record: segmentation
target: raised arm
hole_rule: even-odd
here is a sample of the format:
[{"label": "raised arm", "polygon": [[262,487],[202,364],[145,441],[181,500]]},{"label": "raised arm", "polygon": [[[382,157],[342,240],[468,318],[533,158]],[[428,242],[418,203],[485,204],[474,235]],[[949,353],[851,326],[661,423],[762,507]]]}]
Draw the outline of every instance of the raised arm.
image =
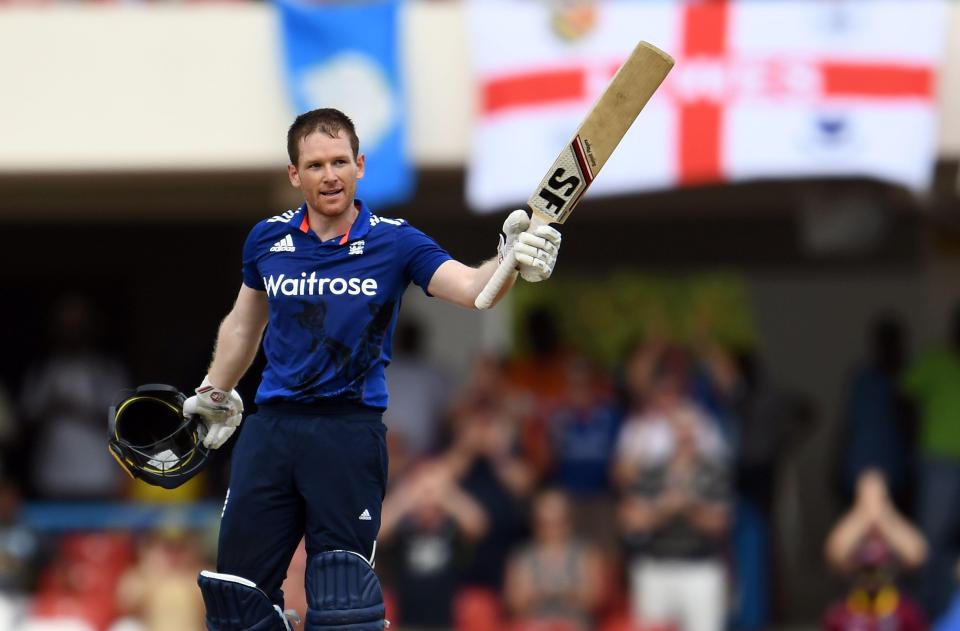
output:
[{"label": "raised arm", "polygon": [[208,377],[211,384],[222,390],[229,390],[234,388],[255,359],[263,331],[267,323],[268,312],[266,293],[242,285],[233,307],[220,324],[212,361],[208,370]]},{"label": "raised arm", "polygon": [[504,256],[511,250],[515,252],[518,272],[512,275],[494,299],[493,304],[498,303],[515,282],[517,273],[529,282],[538,282],[549,278],[555,265],[561,240],[560,232],[545,224],[527,232],[531,220],[525,211],[520,209],[512,212],[505,220],[499,246],[499,256],[488,260],[477,267],[471,267],[454,260],[447,261],[438,267],[427,288],[432,295],[461,306],[473,309],[476,298],[493,275]]},{"label": "raised arm", "polygon": [[[486,261],[476,268],[465,265],[455,260],[446,261],[436,270],[429,284],[428,291],[432,295],[452,303],[468,308],[473,309],[475,300],[498,266],[498,258],[493,258]],[[504,286],[495,299],[494,304],[500,301],[513,285],[516,278],[516,273]]]},{"label": "raised arm", "polygon": [[920,531],[899,513],[889,497],[883,475],[875,469],[869,469],[858,477],[856,499],[853,506],[832,529],[825,544],[825,551],[828,562],[837,570],[846,571],[853,569],[853,557],[858,546],[871,534],[880,535],[892,549],[905,568],[914,570],[925,561],[928,552],[926,541]]},{"label": "raised arm", "polygon": [[202,442],[207,447],[216,449],[224,444],[242,420],[243,402],[234,388],[255,358],[263,331],[267,323],[268,311],[266,293],[243,285],[231,310],[220,325],[213,356],[207,375],[192,397],[186,400],[182,409],[185,415],[200,415],[208,429]]}]

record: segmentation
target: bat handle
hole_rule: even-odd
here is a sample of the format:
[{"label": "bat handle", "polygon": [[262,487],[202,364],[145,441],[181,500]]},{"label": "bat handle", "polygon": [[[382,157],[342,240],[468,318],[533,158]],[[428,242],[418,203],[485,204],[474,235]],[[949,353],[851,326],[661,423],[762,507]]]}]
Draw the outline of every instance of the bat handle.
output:
[{"label": "bat handle", "polygon": [[495,298],[500,292],[503,287],[516,271],[516,259],[512,247],[506,254],[493,274],[476,299],[475,304],[476,308],[483,310],[491,307]]},{"label": "bat handle", "polygon": [[[505,284],[516,271],[517,262],[512,247],[506,254],[496,270],[475,300],[476,309],[488,309]],[[549,218],[534,210],[527,230],[531,231],[540,226],[550,223]]]}]

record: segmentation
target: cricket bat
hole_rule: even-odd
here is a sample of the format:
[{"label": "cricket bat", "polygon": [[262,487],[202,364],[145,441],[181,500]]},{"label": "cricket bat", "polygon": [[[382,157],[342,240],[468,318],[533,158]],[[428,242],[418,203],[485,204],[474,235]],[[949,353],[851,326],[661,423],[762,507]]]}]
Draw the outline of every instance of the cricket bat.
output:
[{"label": "cricket bat", "polygon": [[[645,105],[664,80],[675,63],[672,57],[651,44],[641,41],[620,68],[579,127],[570,143],[563,149],[527,203],[531,213],[530,229],[549,223],[563,224],[567,219]],[[475,301],[477,309],[487,309],[515,271],[516,260],[511,249],[504,258]]]}]

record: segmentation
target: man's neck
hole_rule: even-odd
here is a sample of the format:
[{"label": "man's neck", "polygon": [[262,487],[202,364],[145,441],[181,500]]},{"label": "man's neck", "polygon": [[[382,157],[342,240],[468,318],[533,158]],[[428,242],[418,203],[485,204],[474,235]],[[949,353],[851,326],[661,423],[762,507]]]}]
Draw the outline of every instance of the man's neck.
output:
[{"label": "man's neck", "polygon": [[308,219],[310,227],[318,236],[321,240],[325,241],[347,233],[350,229],[359,213],[359,211],[354,203],[351,203],[350,207],[340,215],[333,217],[326,216],[307,206],[308,212]]}]

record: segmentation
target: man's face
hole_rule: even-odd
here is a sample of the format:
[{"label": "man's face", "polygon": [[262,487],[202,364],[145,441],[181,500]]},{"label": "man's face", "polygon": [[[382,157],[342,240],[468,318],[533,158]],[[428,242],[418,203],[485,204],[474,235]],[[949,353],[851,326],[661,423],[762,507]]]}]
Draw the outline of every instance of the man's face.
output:
[{"label": "man's face", "polygon": [[361,153],[355,161],[348,135],[341,131],[335,139],[322,132],[314,132],[302,139],[299,144],[300,153],[297,165],[288,165],[288,174],[292,185],[301,190],[309,207],[327,217],[336,217],[342,214],[353,205],[357,181],[364,175],[364,157]]}]

